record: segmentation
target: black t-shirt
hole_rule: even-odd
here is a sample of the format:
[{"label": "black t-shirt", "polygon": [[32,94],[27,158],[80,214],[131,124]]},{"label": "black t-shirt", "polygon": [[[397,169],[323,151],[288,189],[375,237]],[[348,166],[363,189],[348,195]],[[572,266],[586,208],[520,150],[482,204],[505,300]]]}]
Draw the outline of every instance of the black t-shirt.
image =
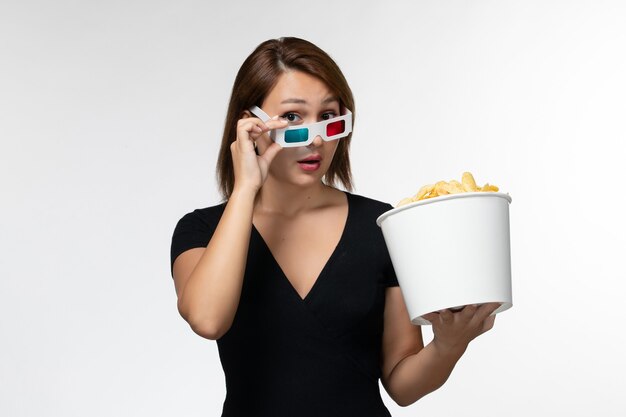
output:
[{"label": "black t-shirt", "polygon": [[[377,417],[390,415],[380,396],[379,386],[385,289],[398,283],[381,230],[374,222],[379,215],[393,208],[390,204],[346,192],[348,199],[348,217],[340,240],[308,294],[302,299],[285,275],[253,224],[240,302],[231,328],[217,341],[220,358],[225,376],[227,393],[221,417],[342,416]],[[179,220],[173,233],[171,249],[171,267],[178,254],[195,247],[206,247],[226,206],[222,204],[189,212]]]}]

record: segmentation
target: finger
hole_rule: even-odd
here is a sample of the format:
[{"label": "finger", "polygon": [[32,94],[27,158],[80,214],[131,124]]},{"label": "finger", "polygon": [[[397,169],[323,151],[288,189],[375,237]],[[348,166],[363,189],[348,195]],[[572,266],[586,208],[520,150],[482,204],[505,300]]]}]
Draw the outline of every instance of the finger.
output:
[{"label": "finger", "polygon": [[439,313],[435,312],[430,312],[432,313],[428,313],[421,316],[424,319],[428,321],[432,324],[437,321],[438,321],[440,317]]},{"label": "finger", "polygon": [[492,314],[495,310],[501,306],[501,303],[494,302],[496,303],[487,303],[480,306],[477,312],[477,315],[481,318],[481,322],[485,318]]},{"label": "finger", "polygon": [[241,124],[237,126],[237,139],[250,139],[254,135],[258,136],[258,135],[262,134],[262,127],[256,122],[252,121],[247,123]]},{"label": "finger", "polygon": [[269,120],[265,123],[257,119],[259,130],[255,129],[250,133],[250,137],[254,140],[261,140],[265,142],[269,146],[273,142],[269,134],[272,130],[288,127],[288,122],[285,120]]},{"label": "finger", "polygon": [[477,310],[473,318],[472,319],[472,323],[478,327],[478,328],[482,328],[482,324],[486,318],[490,316],[500,305],[500,303],[487,303],[481,305]]},{"label": "finger", "polygon": [[449,323],[453,321],[454,317],[452,312],[448,309],[445,309],[440,311],[440,317],[442,322],[445,323]]},{"label": "finger", "polygon": [[267,161],[268,166],[270,165],[272,161],[275,157],[283,148],[277,143],[272,143],[260,156]]},{"label": "finger", "polygon": [[250,150],[254,149],[253,141],[257,137],[262,134],[262,126],[259,124],[263,123],[258,119],[242,119],[238,121],[237,130],[237,136],[236,140],[238,145],[237,145],[241,151]]},{"label": "finger", "polygon": [[283,128],[288,126],[290,123],[283,119],[278,119],[278,116],[274,116],[274,117],[264,122],[260,119],[255,118],[243,119],[239,120],[239,127],[244,128],[248,127],[247,123],[251,123],[255,126],[258,126],[258,128],[246,129],[254,133],[256,138],[257,137],[261,136],[257,133],[266,133],[271,130]]},{"label": "finger", "polygon": [[261,149],[266,149],[270,147],[274,142],[271,137],[270,138],[269,132],[263,132],[256,135],[254,136],[256,136],[255,140],[257,144],[259,151],[261,151]]},{"label": "finger", "polygon": [[261,126],[261,130],[263,134],[268,133],[272,130],[277,129],[284,128],[288,126],[288,122],[283,119],[279,119],[281,120],[269,120],[262,125]]},{"label": "finger", "polygon": [[254,126],[259,126],[259,128],[262,128],[263,123],[260,119],[256,118],[242,118],[244,119],[239,119],[237,122],[237,129],[238,131],[243,129],[247,130],[251,130]]},{"label": "finger", "polygon": [[281,127],[285,125],[288,125],[288,121],[284,119],[279,118],[279,116],[277,115],[265,121],[264,122],[259,119],[255,119],[259,124],[262,128],[265,131]]},{"label": "finger", "polygon": [[472,318],[475,314],[477,310],[477,306],[475,305],[467,305],[460,313],[462,318],[467,321],[471,320]]}]

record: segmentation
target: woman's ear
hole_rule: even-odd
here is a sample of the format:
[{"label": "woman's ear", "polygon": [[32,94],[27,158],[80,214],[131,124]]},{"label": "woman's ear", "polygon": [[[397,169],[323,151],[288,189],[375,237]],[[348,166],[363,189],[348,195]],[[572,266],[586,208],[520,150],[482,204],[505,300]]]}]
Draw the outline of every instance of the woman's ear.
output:
[{"label": "woman's ear", "polygon": [[248,118],[253,116],[249,110],[244,110],[240,115],[239,119]]}]

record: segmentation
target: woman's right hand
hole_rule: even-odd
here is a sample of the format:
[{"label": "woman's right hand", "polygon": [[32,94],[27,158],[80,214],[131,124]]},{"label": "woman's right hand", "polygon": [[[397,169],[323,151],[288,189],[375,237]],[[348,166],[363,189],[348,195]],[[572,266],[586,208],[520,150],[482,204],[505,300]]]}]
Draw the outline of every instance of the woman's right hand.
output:
[{"label": "woman's right hand", "polygon": [[[289,123],[276,116],[264,123],[260,118],[250,117],[239,119],[237,126],[237,139],[230,145],[233,162],[235,181],[234,188],[249,190],[256,194],[267,178],[269,167],[273,159],[282,148],[279,144],[273,142],[269,136],[269,131],[278,128],[285,128]],[[259,154],[255,153],[255,142]]]}]

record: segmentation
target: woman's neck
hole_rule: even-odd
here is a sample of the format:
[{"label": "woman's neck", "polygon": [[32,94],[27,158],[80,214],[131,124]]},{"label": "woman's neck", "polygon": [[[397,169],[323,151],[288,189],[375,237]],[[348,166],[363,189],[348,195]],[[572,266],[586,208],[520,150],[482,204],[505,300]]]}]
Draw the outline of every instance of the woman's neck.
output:
[{"label": "woman's neck", "polygon": [[278,215],[286,217],[294,217],[301,213],[309,211],[328,204],[329,200],[333,193],[333,189],[320,182],[310,186],[306,187],[298,185],[282,183],[275,181],[268,177],[262,188],[258,192],[255,202],[255,212],[272,215]]}]

